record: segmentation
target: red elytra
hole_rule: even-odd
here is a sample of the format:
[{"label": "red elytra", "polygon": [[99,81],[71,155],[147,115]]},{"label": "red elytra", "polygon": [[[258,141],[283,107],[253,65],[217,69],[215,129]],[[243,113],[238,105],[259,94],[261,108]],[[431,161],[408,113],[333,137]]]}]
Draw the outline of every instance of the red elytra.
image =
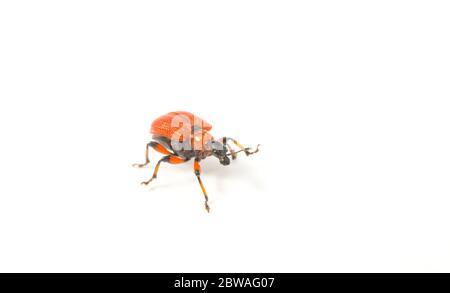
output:
[{"label": "red elytra", "polygon": [[162,136],[168,138],[172,138],[175,133],[179,132],[182,128],[195,126],[205,131],[209,131],[212,129],[212,125],[201,118],[189,112],[183,111],[177,111],[165,114],[154,120],[151,126],[151,134],[158,136]]}]

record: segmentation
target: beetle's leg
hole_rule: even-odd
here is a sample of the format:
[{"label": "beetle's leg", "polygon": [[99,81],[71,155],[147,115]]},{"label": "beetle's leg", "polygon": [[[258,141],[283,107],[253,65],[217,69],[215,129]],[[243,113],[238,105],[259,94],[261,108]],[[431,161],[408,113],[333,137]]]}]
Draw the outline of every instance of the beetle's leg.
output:
[{"label": "beetle's leg", "polygon": [[152,141],[147,144],[145,156],[146,158],[146,160],[144,164],[133,164],[133,167],[142,168],[146,166],[150,163],[149,156],[149,148],[151,147],[156,150],[156,151],[167,155],[172,154],[171,152],[167,150],[164,146],[159,143],[155,142],[156,141]]},{"label": "beetle's leg", "polygon": [[201,168],[198,159],[195,159],[194,164],[194,171],[199,183],[205,198],[205,208],[208,213],[210,212],[210,208],[208,204],[208,197],[205,189],[203,185],[202,181],[200,177]]},{"label": "beetle's leg", "polygon": [[141,184],[146,185],[148,185],[152,180],[157,178],[157,174],[159,169],[160,164],[163,162],[167,162],[171,164],[178,164],[186,162],[187,160],[183,158],[171,154],[171,155],[164,156],[164,157],[160,159],[155,167],[152,177],[147,181],[142,182]]},{"label": "beetle's leg", "polygon": [[237,154],[228,142],[228,139],[225,137],[223,137],[222,140],[222,145],[227,147],[228,151],[229,151],[232,159],[235,160],[237,158]]},{"label": "beetle's leg", "polygon": [[[227,140],[231,140],[234,144],[240,148],[240,151],[244,151],[247,156],[248,156],[252,154],[257,153],[259,151],[259,147],[260,145],[258,144],[255,150],[251,151],[250,152],[251,148],[242,146],[239,142],[232,138],[227,138]],[[236,156],[237,152],[234,152],[234,156]],[[233,157],[233,154],[230,150],[230,152]]]},{"label": "beetle's leg", "polygon": [[231,146],[230,144],[226,143],[226,145],[230,153],[232,159],[235,160],[237,157],[237,152],[235,151],[234,150]]},{"label": "beetle's leg", "polygon": [[146,145],[146,149],[145,156],[146,160],[144,164],[133,164],[133,167],[142,168],[146,166],[150,163],[149,156],[149,147],[151,146],[151,142]]}]

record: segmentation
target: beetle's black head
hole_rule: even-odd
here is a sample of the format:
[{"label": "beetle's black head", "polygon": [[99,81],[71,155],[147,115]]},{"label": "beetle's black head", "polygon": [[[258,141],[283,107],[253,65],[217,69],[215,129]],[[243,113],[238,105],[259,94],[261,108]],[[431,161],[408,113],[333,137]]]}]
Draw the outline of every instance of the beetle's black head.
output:
[{"label": "beetle's black head", "polygon": [[212,144],[212,152],[213,156],[217,157],[222,165],[229,165],[230,163],[230,159],[227,155],[228,151],[227,146],[217,141],[213,141]]}]

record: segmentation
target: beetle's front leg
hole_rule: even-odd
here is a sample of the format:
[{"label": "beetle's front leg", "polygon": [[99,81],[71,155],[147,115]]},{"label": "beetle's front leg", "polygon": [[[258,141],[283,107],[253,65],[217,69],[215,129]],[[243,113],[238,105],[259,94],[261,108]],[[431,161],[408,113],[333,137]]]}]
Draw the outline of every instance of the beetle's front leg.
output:
[{"label": "beetle's front leg", "polygon": [[236,152],[232,151],[230,151],[230,154],[236,158],[236,154],[242,151],[248,156],[258,152],[260,144],[257,145],[256,149],[252,151],[250,147],[246,147],[242,146],[239,142],[232,138],[226,138],[226,140],[231,140],[234,144],[240,148],[240,151]]},{"label": "beetle's front leg", "polygon": [[232,160],[235,160],[237,157],[237,152],[227,143],[226,145],[228,149],[230,152],[230,153]]},{"label": "beetle's front leg", "polygon": [[260,144],[258,144],[256,148],[257,149],[252,150],[254,151],[250,151],[251,149],[250,147],[244,148],[244,152],[245,152],[247,156],[250,155],[257,153],[259,150]]},{"label": "beetle's front leg", "polygon": [[227,139],[228,138],[224,137],[222,139],[222,145],[227,147],[228,151],[229,151],[229,155],[231,155],[232,160],[235,160],[237,158],[237,154],[231,146],[227,141]]}]

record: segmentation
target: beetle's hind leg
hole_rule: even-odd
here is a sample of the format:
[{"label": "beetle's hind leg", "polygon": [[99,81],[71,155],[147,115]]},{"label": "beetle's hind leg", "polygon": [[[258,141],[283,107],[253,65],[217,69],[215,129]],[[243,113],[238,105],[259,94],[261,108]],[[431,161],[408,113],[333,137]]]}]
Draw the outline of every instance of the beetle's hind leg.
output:
[{"label": "beetle's hind leg", "polygon": [[185,159],[172,154],[165,156],[159,160],[156,166],[155,167],[152,177],[147,181],[142,182],[141,184],[146,185],[147,185],[153,180],[157,178],[157,174],[159,170],[160,164],[163,162],[167,162],[171,164],[178,164],[186,162],[187,160]]},{"label": "beetle's hind leg", "polygon": [[199,160],[196,159],[194,162],[194,171],[199,183],[205,198],[205,203],[204,203],[206,211],[209,213],[210,212],[210,208],[208,204],[208,197],[205,189],[203,185],[202,181],[200,177],[200,173],[201,169],[200,167]]},{"label": "beetle's hind leg", "polygon": [[152,141],[147,144],[146,149],[145,156],[145,160],[146,160],[144,164],[133,164],[133,167],[142,168],[146,167],[150,162],[149,157],[149,149],[150,147],[159,152],[166,155],[173,154],[162,145],[161,144],[154,141]]}]

